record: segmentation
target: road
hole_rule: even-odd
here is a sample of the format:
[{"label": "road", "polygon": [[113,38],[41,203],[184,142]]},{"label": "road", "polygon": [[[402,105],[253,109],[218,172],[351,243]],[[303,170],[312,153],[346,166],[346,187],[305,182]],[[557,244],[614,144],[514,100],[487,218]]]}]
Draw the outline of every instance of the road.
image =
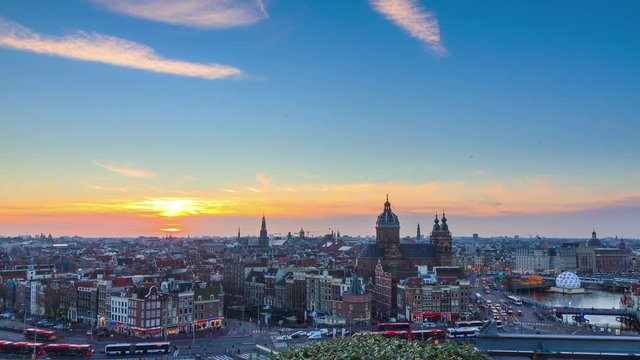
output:
[{"label": "road", "polygon": [[[512,305],[513,315],[504,317],[500,316],[504,327],[503,331],[517,333],[539,333],[562,334],[587,335],[594,335],[594,331],[579,326],[566,324],[547,319],[541,319],[536,316],[538,310],[525,304],[521,306]],[[486,294],[482,282],[485,277],[476,276],[471,278],[472,294],[479,293],[487,300],[491,300],[493,304],[499,305],[504,301],[508,301],[507,296],[510,295],[506,290],[497,284],[498,289],[494,288],[495,279],[492,279],[490,293]],[[482,320],[493,319],[490,312],[482,312]],[[517,309],[522,311],[522,316],[516,316]],[[636,333],[630,331],[625,335],[636,335]],[[596,335],[613,335],[600,332]]]}]

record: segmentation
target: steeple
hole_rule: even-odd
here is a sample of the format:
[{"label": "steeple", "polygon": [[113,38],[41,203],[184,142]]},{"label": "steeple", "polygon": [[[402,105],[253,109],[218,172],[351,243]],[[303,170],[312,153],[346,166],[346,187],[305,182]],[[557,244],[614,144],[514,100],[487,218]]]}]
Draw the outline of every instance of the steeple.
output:
[{"label": "steeple", "polygon": [[417,231],[416,240],[419,241],[421,240],[421,232],[420,225],[418,222],[417,227]]},{"label": "steeple", "polygon": [[433,228],[433,232],[437,232],[441,230],[440,229],[439,221],[437,213],[436,212],[435,216]]},{"label": "steeple", "polygon": [[263,214],[261,226],[259,239],[258,240],[258,244],[263,247],[268,247],[269,243],[268,232],[267,233],[266,220],[264,214]]},{"label": "steeple", "polygon": [[448,228],[447,221],[444,210],[443,211],[443,212],[441,220],[440,230],[444,232],[448,232]]},{"label": "steeple", "polygon": [[240,240],[241,236],[240,229],[240,227],[238,227],[237,238],[237,240]]}]

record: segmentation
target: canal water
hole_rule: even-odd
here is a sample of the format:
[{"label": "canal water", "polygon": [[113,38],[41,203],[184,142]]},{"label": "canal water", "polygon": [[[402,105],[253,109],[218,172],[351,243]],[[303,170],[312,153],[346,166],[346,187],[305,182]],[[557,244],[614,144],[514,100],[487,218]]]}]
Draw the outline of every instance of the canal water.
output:
[{"label": "canal water", "polygon": [[[551,292],[533,292],[529,294],[521,294],[521,296],[530,298],[536,301],[552,307],[558,307],[562,306],[569,307],[592,308],[614,308],[618,309],[624,307],[621,303],[621,293],[587,289],[587,292],[583,294],[575,294],[571,295]],[[615,329],[621,327],[621,323],[617,321],[614,316],[606,316],[586,315],[585,319],[589,321],[589,324],[594,324],[600,327],[606,327]],[[572,323],[575,322],[571,316],[565,316],[565,321]]]}]

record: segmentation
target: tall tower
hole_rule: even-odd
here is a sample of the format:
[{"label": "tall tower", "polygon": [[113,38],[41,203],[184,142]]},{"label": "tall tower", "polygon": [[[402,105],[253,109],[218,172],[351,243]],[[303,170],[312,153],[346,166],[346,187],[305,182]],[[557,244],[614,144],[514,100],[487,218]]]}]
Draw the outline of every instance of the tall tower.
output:
[{"label": "tall tower", "polygon": [[452,248],[451,250],[452,236],[450,231],[449,231],[446,217],[444,211],[443,212],[441,222],[439,220],[437,214],[435,218],[434,223],[433,229],[430,236],[430,240],[431,244],[436,245],[438,250],[438,256],[440,260],[440,265],[447,266],[452,265]]},{"label": "tall tower", "polygon": [[376,224],[376,242],[379,249],[385,258],[396,258],[403,257],[400,248],[400,236],[399,232],[400,228],[398,217],[392,212],[390,203],[387,194],[387,198],[385,203],[383,212],[378,216]]},{"label": "tall tower", "polygon": [[420,226],[419,222],[417,225],[417,230],[416,241],[420,241],[422,238]]},{"label": "tall tower", "polygon": [[260,232],[260,235],[258,239],[258,245],[262,247],[268,247],[269,243],[268,232],[267,232],[265,216],[263,214]]}]

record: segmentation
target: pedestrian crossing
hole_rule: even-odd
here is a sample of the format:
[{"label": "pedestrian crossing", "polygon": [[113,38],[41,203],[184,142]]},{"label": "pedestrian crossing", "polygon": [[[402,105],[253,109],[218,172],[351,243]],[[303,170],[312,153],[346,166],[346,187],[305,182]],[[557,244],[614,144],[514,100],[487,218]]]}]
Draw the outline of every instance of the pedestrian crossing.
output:
[{"label": "pedestrian crossing", "polygon": [[529,326],[533,327],[534,326],[539,327],[552,326],[552,324],[540,322],[517,322],[514,324],[521,325]]},{"label": "pedestrian crossing", "polygon": [[214,356],[209,356],[205,359],[210,360],[233,360],[233,358],[227,355],[212,355]]},{"label": "pedestrian crossing", "polygon": [[[208,360],[233,360],[235,359],[229,356],[230,355],[226,355],[222,354],[224,355],[212,355],[205,358]],[[238,355],[239,358],[247,360],[251,358],[253,359],[257,359],[257,358],[256,354],[252,353],[243,353]]]},{"label": "pedestrian crossing", "polygon": [[239,355],[240,358],[247,360],[250,358],[254,359],[258,359],[257,358],[256,354],[250,353],[244,353]]}]

